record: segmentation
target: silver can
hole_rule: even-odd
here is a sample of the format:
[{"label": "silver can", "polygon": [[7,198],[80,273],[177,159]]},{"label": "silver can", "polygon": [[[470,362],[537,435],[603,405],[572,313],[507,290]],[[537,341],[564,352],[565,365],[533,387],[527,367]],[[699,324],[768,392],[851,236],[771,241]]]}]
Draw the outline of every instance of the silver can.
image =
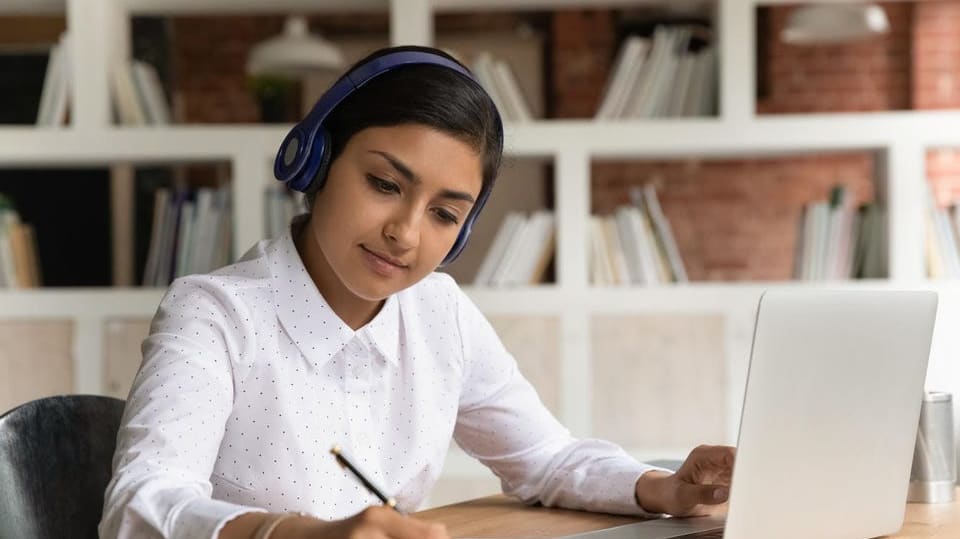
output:
[{"label": "silver can", "polygon": [[954,501],[956,484],[956,454],[953,423],[952,394],[943,392],[926,392],[922,404],[908,493],[908,502],[935,503],[945,503]]}]

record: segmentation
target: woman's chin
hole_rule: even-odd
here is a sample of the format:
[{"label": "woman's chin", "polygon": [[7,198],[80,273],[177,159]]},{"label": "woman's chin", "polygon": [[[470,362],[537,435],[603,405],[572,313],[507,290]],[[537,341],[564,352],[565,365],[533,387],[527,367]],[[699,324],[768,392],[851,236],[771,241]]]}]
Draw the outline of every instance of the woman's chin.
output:
[{"label": "woman's chin", "polygon": [[372,279],[353,279],[352,282],[345,283],[352,294],[356,297],[366,301],[375,302],[382,301],[397,292],[407,287],[407,285],[399,283]]}]

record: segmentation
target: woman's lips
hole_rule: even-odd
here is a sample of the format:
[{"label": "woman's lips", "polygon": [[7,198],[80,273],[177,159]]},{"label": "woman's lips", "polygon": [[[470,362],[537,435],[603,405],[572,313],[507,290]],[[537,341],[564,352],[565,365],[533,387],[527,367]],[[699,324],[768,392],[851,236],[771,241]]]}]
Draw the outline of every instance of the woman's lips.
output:
[{"label": "woman's lips", "polygon": [[363,257],[368,266],[377,274],[387,277],[393,276],[407,269],[407,266],[396,261],[388,256],[379,254],[362,245],[361,246]]}]

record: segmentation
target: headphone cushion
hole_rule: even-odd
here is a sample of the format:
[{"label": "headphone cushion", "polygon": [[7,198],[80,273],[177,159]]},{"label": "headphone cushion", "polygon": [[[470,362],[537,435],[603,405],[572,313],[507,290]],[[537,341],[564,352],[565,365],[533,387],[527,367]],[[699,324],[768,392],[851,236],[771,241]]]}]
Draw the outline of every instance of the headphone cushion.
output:
[{"label": "headphone cushion", "polygon": [[311,189],[315,182],[320,182],[315,188],[320,189],[326,180],[326,174],[327,174],[330,162],[331,147],[329,134],[325,129],[321,127],[315,137],[309,158],[302,172],[290,180],[288,184],[291,189],[301,192],[305,192]]}]

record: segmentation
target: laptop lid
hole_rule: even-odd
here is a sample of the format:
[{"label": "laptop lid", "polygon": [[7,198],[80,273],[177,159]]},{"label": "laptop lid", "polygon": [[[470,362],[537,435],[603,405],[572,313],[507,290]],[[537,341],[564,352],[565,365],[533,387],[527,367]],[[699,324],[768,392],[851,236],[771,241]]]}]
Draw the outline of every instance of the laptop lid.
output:
[{"label": "laptop lid", "polygon": [[766,292],[760,300],[743,407],[725,539],[867,538],[894,533],[902,526],[911,462],[938,299],[933,291],[796,291]]}]

